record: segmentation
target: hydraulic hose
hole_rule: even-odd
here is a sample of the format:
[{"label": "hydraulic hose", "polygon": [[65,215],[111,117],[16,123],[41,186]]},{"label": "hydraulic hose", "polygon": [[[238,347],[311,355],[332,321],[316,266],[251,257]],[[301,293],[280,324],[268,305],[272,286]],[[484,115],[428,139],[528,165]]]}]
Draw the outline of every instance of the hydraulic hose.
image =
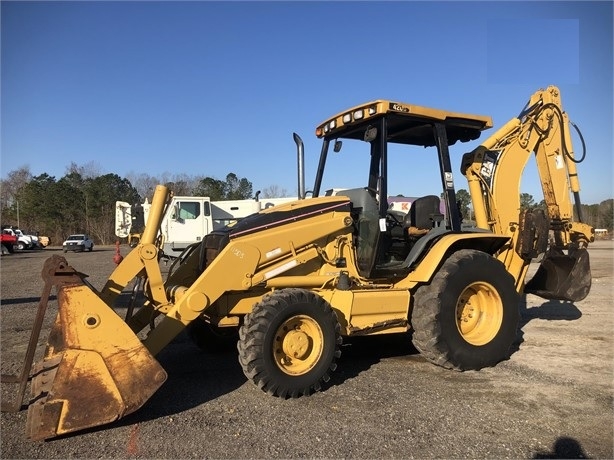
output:
[{"label": "hydraulic hose", "polygon": [[586,156],[586,147],[584,139],[578,127],[573,122],[569,121],[579,135],[583,150],[582,155],[580,159],[575,159],[568,150],[564,135],[565,130],[563,124],[564,117],[562,112],[559,106],[553,103],[546,103],[542,108],[540,112],[547,108],[552,107],[556,111],[560,121],[561,133],[561,144],[563,148],[563,152],[568,159],[573,162],[577,164],[583,162]]}]

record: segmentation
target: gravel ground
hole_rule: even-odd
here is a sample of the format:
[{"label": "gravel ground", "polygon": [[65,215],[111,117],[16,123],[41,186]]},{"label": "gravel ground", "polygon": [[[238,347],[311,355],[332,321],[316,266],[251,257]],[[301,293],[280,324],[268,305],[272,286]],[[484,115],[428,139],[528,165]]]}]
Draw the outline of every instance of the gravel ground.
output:
[{"label": "gravel ground", "polygon": [[[326,389],[314,395],[293,400],[282,400],[267,396],[244,377],[234,351],[219,355],[205,355],[182,334],[157,357],[169,374],[166,384],[138,411],[110,425],[45,442],[32,442],[25,437],[26,411],[1,414],[1,459],[12,458],[462,458],[613,458],[614,317],[612,313],[613,241],[598,241],[590,247],[594,286],[588,298],[575,304],[548,301],[529,295],[521,302],[522,322],[519,347],[509,360],[479,372],[451,372],[427,363],[414,350],[407,335],[385,336],[345,340],[338,368]],[[57,246],[45,250],[4,255],[1,259],[1,373],[18,374],[23,361],[42,286],[40,271],[45,258],[62,252]],[[96,247],[93,253],[66,254],[69,264],[90,276],[89,281],[99,290],[112,270],[115,247]],[[56,309],[55,302],[51,302],[39,348],[40,355]],[[2,402],[15,399],[16,385],[2,383]]]}]

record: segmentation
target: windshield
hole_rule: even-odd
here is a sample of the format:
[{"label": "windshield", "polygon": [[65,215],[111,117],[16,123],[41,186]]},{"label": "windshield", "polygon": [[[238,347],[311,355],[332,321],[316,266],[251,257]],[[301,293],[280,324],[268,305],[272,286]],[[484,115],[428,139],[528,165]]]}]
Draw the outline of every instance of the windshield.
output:
[{"label": "windshield", "polygon": [[[436,147],[425,147],[392,143],[386,145],[386,162],[387,173],[383,173],[379,142],[377,140],[370,142],[354,139],[343,139],[341,148],[336,151],[332,148],[334,141],[324,142],[323,148],[328,148],[325,157],[326,164],[321,174],[321,184],[318,195],[336,195],[338,191],[345,189],[372,188],[379,201],[380,192],[386,193],[383,200],[401,197],[416,197],[434,194],[440,196],[442,189],[442,184]],[[384,176],[386,177],[386,184],[381,183]]]}]

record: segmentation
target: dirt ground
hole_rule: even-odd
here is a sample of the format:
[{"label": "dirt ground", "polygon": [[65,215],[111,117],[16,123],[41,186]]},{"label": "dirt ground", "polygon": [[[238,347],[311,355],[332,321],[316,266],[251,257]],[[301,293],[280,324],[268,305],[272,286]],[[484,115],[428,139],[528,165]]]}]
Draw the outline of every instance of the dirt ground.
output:
[{"label": "dirt ground", "polygon": [[[369,337],[344,341],[338,367],[327,387],[315,395],[294,400],[271,398],[245,379],[233,351],[217,355],[203,354],[183,333],[157,356],[169,375],[167,382],[140,410],[112,424],[45,442],[32,442],[25,437],[26,411],[1,414],[1,458],[430,458],[613,458],[614,317],[613,306],[614,242],[601,240],[590,246],[593,285],[588,298],[576,303],[547,301],[528,294],[520,304],[522,317],[518,348],[511,358],[490,369],[462,373],[444,370],[424,361],[411,345],[408,335]],[[0,260],[1,290],[1,374],[20,373],[42,287],[40,273],[44,260],[62,249],[50,247],[45,250],[4,255]],[[90,276],[89,281],[99,290],[114,267],[115,247],[98,247],[91,253],[66,254],[69,264]],[[39,343],[40,356],[57,306],[52,300]],[[2,404],[15,400],[16,385],[2,383]]]}]

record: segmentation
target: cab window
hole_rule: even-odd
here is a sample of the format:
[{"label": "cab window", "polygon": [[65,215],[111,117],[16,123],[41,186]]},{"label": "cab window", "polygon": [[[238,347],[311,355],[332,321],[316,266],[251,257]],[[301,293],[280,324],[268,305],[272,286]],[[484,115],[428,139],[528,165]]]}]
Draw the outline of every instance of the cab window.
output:
[{"label": "cab window", "polygon": [[200,216],[200,203],[196,202],[180,202],[178,207],[179,209],[179,219],[184,220],[188,220],[195,219]]}]

